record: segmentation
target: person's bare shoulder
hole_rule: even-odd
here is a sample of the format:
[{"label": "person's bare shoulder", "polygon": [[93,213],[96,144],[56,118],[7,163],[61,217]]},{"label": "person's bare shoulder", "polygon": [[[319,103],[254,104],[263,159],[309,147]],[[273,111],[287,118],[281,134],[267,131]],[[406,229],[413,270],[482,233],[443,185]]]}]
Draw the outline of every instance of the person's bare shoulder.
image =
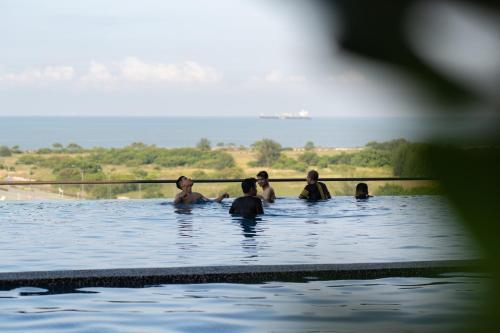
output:
[{"label": "person's bare shoulder", "polygon": [[192,192],[191,196],[191,200],[194,204],[194,202],[198,202],[201,199],[205,201],[209,200],[200,193],[196,192]]},{"label": "person's bare shoulder", "polygon": [[268,202],[273,203],[275,199],[275,193],[273,188],[271,187],[270,187],[263,191],[263,199]]}]

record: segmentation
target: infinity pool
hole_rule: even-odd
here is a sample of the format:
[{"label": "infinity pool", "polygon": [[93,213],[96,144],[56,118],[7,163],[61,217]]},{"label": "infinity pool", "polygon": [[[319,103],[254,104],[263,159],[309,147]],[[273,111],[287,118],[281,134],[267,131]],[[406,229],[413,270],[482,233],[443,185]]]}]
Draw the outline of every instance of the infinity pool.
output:
[{"label": "infinity pool", "polygon": [[367,201],[357,201],[350,197],[337,197],[329,202],[311,203],[289,198],[281,198],[273,205],[265,206],[265,215],[252,222],[228,215],[231,199],[221,204],[213,203],[188,207],[176,207],[170,202],[155,200],[117,201],[86,201],[0,202],[1,231],[0,236],[1,272],[45,270],[218,265],[379,262],[460,259],[468,259],[477,257],[474,245],[463,229],[444,198],[433,196],[410,196],[406,197],[374,197]]},{"label": "infinity pool", "polygon": [[[461,259],[478,258],[476,247],[458,221],[444,198],[433,196],[410,197],[374,197],[367,201],[357,201],[350,197],[337,197],[329,202],[311,203],[289,198],[281,198],[273,205],[265,206],[265,215],[253,221],[232,217],[228,214],[231,201],[178,208],[165,200],[0,202],[0,272],[47,270],[149,267],[377,262]],[[305,283],[275,282],[252,284],[208,284],[162,285],[143,288],[83,288],[64,294],[52,294],[46,290],[27,286],[0,292],[0,332],[264,332],[451,332],[480,320],[480,305],[486,293],[488,280],[478,275],[464,274],[449,274],[436,277],[407,277],[364,280],[309,281]]]}]

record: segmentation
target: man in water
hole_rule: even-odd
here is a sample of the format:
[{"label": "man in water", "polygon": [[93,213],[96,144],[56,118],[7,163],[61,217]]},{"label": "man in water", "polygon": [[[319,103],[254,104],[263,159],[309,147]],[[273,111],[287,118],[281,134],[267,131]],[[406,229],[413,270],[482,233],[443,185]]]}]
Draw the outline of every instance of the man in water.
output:
[{"label": "man in water", "polygon": [[355,198],[358,199],[367,199],[372,196],[370,196],[368,190],[368,185],[365,183],[358,183],[356,187]]},{"label": "man in water", "polygon": [[300,199],[305,199],[310,201],[314,201],[330,199],[331,197],[326,185],[323,183],[318,181],[319,177],[318,171],[312,170],[307,173],[307,184],[304,189],[299,196]]},{"label": "man in water", "polygon": [[[200,193],[192,192],[192,187],[194,183],[192,179],[184,176],[180,176],[176,182],[176,187],[182,191],[177,194],[174,200],[174,204],[184,204],[205,203],[211,200],[207,198]],[[230,196],[225,192],[214,200],[219,203],[225,198],[227,198]]]},{"label": "man in water", "polygon": [[274,189],[270,186],[268,173],[265,171],[260,171],[257,175],[257,182],[262,189],[262,195],[258,195],[258,197],[262,199],[264,201],[270,203],[274,203],[275,199],[275,194]]},{"label": "man in water", "polygon": [[250,217],[254,217],[259,214],[263,214],[264,213],[261,200],[257,197],[256,178],[246,178],[241,184],[242,189],[244,196],[235,199],[229,211],[230,214],[237,214],[242,216],[246,218]]}]

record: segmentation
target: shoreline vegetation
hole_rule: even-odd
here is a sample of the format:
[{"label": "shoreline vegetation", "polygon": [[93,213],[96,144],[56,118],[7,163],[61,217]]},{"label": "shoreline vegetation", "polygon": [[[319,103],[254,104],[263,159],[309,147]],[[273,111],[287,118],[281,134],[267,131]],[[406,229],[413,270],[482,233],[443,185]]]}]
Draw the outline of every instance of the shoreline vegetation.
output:
[{"label": "shoreline vegetation", "polygon": [[[175,179],[181,174],[195,179],[213,179],[254,177],[260,170],[267,170],[272,178],[304,177],[308,169],[317,169],[322,177],[422,177],[431,176],[425,157],[429,145],[400,139],[384,142],[370,142],[360,148],[333,148],[317,147],[311,140],[302,147],[294,148],[282,147],[278,142],[268,139],[263,139],[254,143],[249,147],[220,142],[214,145],[206,138],[202,138],[194,148],[165,148],[137,142],[121,148],[84,148],[74,142],[65,146],[55,142],[52,147],[24,151],[18,146],[8,147],[0,145],[0,179],[35,180],[114,180],[137,179]],[[171,198],[178,192],[173,184],[124,184],[120,185],[77,185],[24,187],[0,186],[0,198],[23,199],[83,198],[87,199],[146,198]],[[398,182],[369,182],[371,195],[426,195],[441,194],[436,181],[402,181]],[[196,184],[194,189],[212,198],[223,192],[228,192],[232,197],[239,196],[241,191],[239,184]],[[297,196],[303,187],[304,183],[273,183],[278,196]],[[355,182],[335,182],[328,185],[333,195],[353,195]]]}]

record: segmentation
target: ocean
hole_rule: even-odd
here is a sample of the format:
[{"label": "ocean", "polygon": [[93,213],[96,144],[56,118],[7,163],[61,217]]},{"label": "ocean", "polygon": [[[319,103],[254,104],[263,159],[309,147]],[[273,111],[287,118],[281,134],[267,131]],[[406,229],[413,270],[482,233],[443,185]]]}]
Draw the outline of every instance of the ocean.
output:
[{"label": "ocean", "polygon": [[12,146],[18,145],[23,149],[35,149],[50,146],[55,143],[67,144],[73,142],[87,148],[94,147],[122,147],[135,142],[142,142],[163,147],[181,147],[194,146],[202,138],[208,138],[214,146],[219,143],[249,146],[254,142],[264,138],[276,140],[284,147],[301,147],[308,141],[313,141],[316,146],[329,147],[360,147],[371,141],[383,141],[400,138],[404,138],[413,141],[422,141],[435,130],[437,125],[422,118],[410,117],[391,117],[377,118],[373,117],[357,118],[315,118],[308,120],[284,120],[232,117],[0,117],[0,145]]}]

